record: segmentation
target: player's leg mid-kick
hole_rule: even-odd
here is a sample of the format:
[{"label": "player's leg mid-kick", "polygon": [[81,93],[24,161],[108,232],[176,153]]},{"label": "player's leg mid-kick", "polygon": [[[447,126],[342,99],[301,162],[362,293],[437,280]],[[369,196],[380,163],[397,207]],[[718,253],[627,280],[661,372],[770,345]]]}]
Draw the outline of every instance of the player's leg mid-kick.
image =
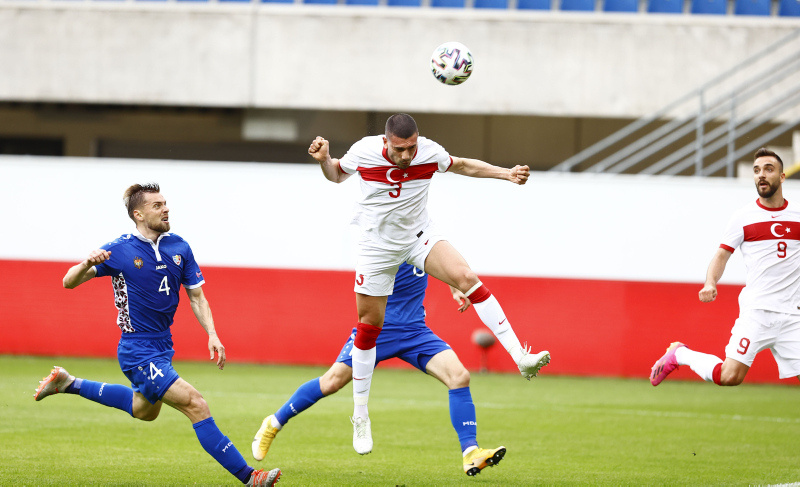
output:
[{"label": "player's leg mid-kick", "polygon": [[485,285],[478,278],[458,251],[448,241],[442,240],[435,243],[425,261],[425,271],[430,275],[462,291],[470,300],[482,322],[491,330],[514,361],[523,377],[529,380],[537,376],[541,368],[549,364],[551,356],[547,350],[531,355],[529,347],[521,345],[510,323],[498,301]]}]

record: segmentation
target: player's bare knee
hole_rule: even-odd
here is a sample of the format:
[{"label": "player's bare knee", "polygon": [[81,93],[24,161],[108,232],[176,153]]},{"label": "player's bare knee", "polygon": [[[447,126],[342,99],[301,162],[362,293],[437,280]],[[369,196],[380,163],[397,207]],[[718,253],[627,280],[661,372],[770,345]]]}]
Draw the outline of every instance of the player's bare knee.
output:
[{"label": "player's bare knee", "polygon": [[134,407],[132,410],[132,416],[136,419],[149,422],[156,420],[160,413],[160,407],[152,407],[140,408]]},{"label": "player's bare knee", "polygon": [[323,396],[327,396],[335,393],[342,389],[346,385],[348,381],[346,377],[339,376],[339,375],[334,374],[332,375],[327,375],[320,378],[320,389]]},{"label": "player's bare knee", "polygon": [[463,269],[460,269],[459,273],[456,278],[460,288],[463,288],[462,293],[467,291],[480,281],[478,275],[468,267],[464,267]]},{"label": "player's bare knee", "polygon": [[150,410],[144,411],[134,412],[134,417],[140,420],[150,422],[155,420],[159,416],[160,410]]},{"label": "player's bare knee", "polygon": [[455,389],[460,388],[469,387],[470,383],[470,375],[467,369],[463,367],[453,375],[452,381],[452,385],[451,389]]},{"label": "player's bare knee", "polygon": [[720,376],[720,386],[737,386],[741,384],[744,380],[745,376],[740,374],[734,373],[725,374],[723,370],[723,372]]}]

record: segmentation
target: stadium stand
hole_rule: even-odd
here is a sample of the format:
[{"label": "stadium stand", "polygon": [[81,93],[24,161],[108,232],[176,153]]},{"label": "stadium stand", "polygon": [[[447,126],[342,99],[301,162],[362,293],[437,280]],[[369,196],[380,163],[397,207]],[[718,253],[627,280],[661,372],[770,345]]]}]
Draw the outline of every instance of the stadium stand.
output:
[{"label": "stadium stand", "polygon": [[770,0],[736,0],[734,12],[737,15],[769,16],[771,12],[771,4]]},{"label": "stadium stand", "polygon": [[633,13],[638,12],[639,6],[638,0],[605,0],[603,7],[603,10],[607,12],[629,12]]},{"label": "stadium stand", "polygon": [[778,16],[800,16],[800,1],[796,0],[781,0],[779,8]]},{"label": "stadium stand", "polygon": [[[563,0],[555,3],[551,0],[518,0],[514,2],[507,0],[475,0],[471,2],[464,0],[431,0],[427,3],[420,0],[89,0],[96,2],[121,2],[132,1],[145,3],[156,2],[173,3],[228,3],[249,4],[253,3],[276,4],[341,5],[350,6],[376,6],[425,8],[429,7],[440,8],[515,10],[553,10],[585,12],[598,11],[616,13],[638,13],[640,5],[640,0]],[[800,0],[691,0],[689,13],[704,15],[768,16],[793,17],[800,17]],[[647,0],[646,12],[654,14],[679,14],[684,12],[684,0]],[[87,0],[60,0],[68,2],[78,2]],[[730,1],[732,8],[727,8]]]},{"label": "stadium stand", "polygon": [[691,14],[725,15],[727,12],[727,0],[692,0],[691,9]]},{"label": "stadium stand", "polygon": [[432,7],[443,8],[465,8],[465,0],[432,0],[431,5]]},{"label": "stadium stand", "polygon": [[552,7],[551,0],[518,0],[517,8],[521,10],[550,10]]},{"label": "stadium stand", "polygon": [[477,8],[502,9],[508,9],[508,0],[475,0],[474,7]]},{"label": "stadium stand", "polygon": [[560,10],[565,11],[595,11],[595,0],[561,0]]},{"label": "stadium stand", "polygon": [[679,14],[683,12],[683,0],[650,0],[648,4],[648,13],[666,13]]}]

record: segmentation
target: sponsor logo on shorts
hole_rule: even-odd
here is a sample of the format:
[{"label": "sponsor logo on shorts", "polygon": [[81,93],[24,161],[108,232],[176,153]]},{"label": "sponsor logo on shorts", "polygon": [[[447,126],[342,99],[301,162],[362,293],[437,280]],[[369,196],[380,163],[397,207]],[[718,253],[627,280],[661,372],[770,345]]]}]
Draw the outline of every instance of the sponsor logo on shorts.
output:
[{"label": "sponsor logo on shorts", "polygon": [[358,286],[362,286],[364,283],[364,276],[363,274],[359,274],[355,281]]}]

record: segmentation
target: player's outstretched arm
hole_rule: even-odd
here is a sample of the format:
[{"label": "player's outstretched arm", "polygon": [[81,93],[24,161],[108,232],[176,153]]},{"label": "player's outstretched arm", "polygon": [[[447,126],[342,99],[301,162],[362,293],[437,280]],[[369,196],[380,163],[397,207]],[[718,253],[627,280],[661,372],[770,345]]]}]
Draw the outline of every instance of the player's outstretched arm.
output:
[{"label": "player's outstretched arm", "polygon": [[481,160],[464,158],[457,157],[453,157],[453,163],[449,170],[451,172],[469,177],[482,178],[492,178],[506,180],[519,185],[525,184],[529,177],[530,171],[528,166],[516,166],[510,169],[492,165]]},{"label": "player's outstretched arm", "polygon": [[214,359],[215,351],[217,354],[217,366],[221,371],[224,367],[226,359],[225,349],[218,337],[216,333],[213,318],[209,304],[203,293],[202,287],[190,289],[185,289],[190,300],[192,309],[200,325],[205,329],[209,336],[208,347],[210,354],[210,360]]},{"label": "player's outstretched arm", "polygon": [[319,163],[325,177],[329,180],[336,183],[340,183],[347,179],[350,175],[341,171],[338,159],[330,158],[329,141],[319,136],[317,136],[311,144],[307,152]]},{"label": "player's outstretched arm", "polygon": [[110,258],[112,252],[102,249],[98,249],[91,252],[86,260],[70,268],[67,272],[62,281],[63,287],[68,289],[72,289],[86,282],[96,276],[96,270],[93,266],[101,264]]},{"label": "player's outstretched arm", "polygon": [[708,267],[705,284],[699,293],[699,298],[701,302],[710,302],[714,301],[717,295],[717,284],[724,272],[727,263],[732,253],[724,248],[719,248],[714,255]]}]

